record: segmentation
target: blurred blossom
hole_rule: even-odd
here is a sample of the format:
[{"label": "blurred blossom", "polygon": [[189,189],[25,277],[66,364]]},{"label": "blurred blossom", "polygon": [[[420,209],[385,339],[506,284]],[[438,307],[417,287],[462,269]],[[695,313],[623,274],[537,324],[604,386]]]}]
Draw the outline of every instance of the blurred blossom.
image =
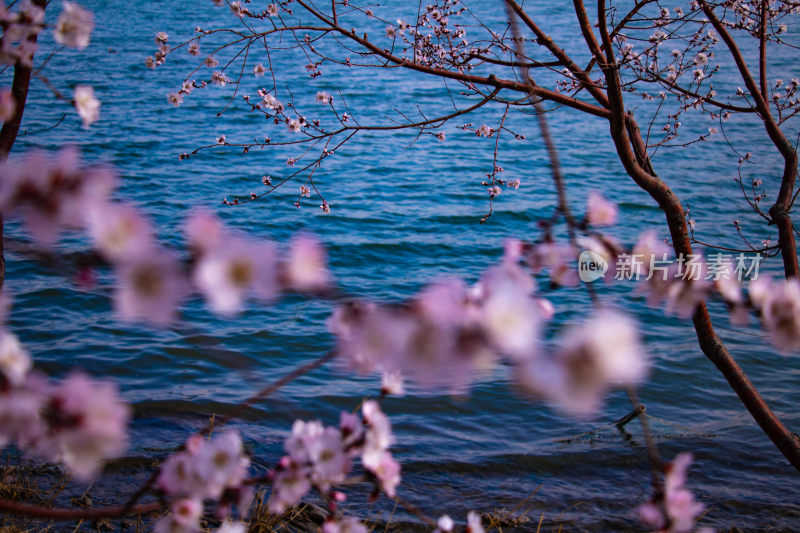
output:
[{"label": "blurred blossom", "polygon": [[[759,295],[756,289],[756,300],[761,300],[761,314],[765,328],[771,335],[770,342],[784,353],[795,351],[800,348],[800,282],[795,277],[787,280],[780,280],[771,283],[763,296]],[[751,283],[751,299],[754,293],[753,287]]]},{"label": "blurred blossom", "polygon": [[434,530],[434,533],[452,533],[455,525],[453,520],[447,515],[442,515],[437,521],[437,529]]},{"label": "blurred blossom", "polygon": [[575,286],[579,280],[575,266],[577,262],[577,255],[574,249],[569,245],[557,243],[541,243],[532,247],[524,257],[526,263],[535,274],[544,270],[548,270],[551,282],[559,286]]},{"label": "blurred blossom", "polygon": [[269,241],[251,241],[236,237],[230,237],[218,246],[205,253],[197,263],[194,274],[194,281],[197,287],[205,296],[214,312],[225,315],[233,314],[241,309],[245,297],[251,294],[262,300],[269,301],[278,294],[276,255],[274,245]]},{"label": "blurred blossom", "polygon": [[588,194],[586,218],[589,225],[598,226],[608,226],[613,225],[617,222],[618,212],[617,206],[607,200],[599,193],[593,191]]},{"label": "blurred blossom", "polygon": [[243,522],[237,522],[225,521],[216,531],[216,533],[247,533],[247,525]]},{"label": "blurred blossom", "polygon": [[65,1],[63,5],[63,9],[56,22],[54,33],[54,38],[57,42],[66,46],[80,49],[84,49],[89,45],[91,34],[94,28],[94,18],[92,13],[75,3]]},{"label": "blurred blossom", "polygon": [[97,473],[103,460],[117,456],[126,449],[128,440],[127,431],[130,410],[120,399],[115,385],[109,382],[94,380],[83,374],[74,373],[52,388],[47,406],[47,418],[49,425],[49,433],[36,447],[44,456],[61,461],[75,477],[84,480],[91,478]]},{"label": "blurred blossom", "polygon": [[201,255],[214,249],[221,244],[224,236],[224,228],[222,223],[218,217],[208,212],[201,210],[196,210],[187,219],[184,225],[184,232],[190,248],[192,252]]},{"label": "blurred blossom", "polygon": [[643,380],[647,372],[648,364],[641,345],[637,328],[631,319],[614,311],[602,310],[585,322],[568,328],[560,337],[560,348],[553,360],[531,360],[523,366],[522,382],[533,392],[556,403],[559,407],[570,413],[581,416],[591,415],[598,410],[608,389],[614,386],[636,385]]},{"label": "blurred blossom", "polygon": [[392,371],[386,372],[385,370],[382,374],[381,389],[381,394],[385,395],[402,396],[405,394],[403,378],[401,372],[397,371]]},{"label": "blurred blossom", "polygon": [[690,533],[694,528],[695,522],[705,508],[703,504],[696,502],[692,493],[685,488],[688,468],[692,461],[692,455],[688,453],[680,453],[671,463],[667,464],[666,469],[663,502],[663,510],[657,501],[648,502],[638,507],[637,512],[641,520],[648,525],[664,532],[673,533]]},{"label": "blurred blossom", "polygon": [[[4,377],[12,386],[20,386],[25,380],[26,376],[32,365],[32,361],[30,356],[26,350],[22,347],[16,335],[6,330],[0,330],[0,377]],[[0,385],[2,384],[2,380],[0,380]]]},{"label": "blurred blossom", "polygon": [[3,215],[10,217],[21,215],[25,220],[27,228],[38,243],[47,246],[51,245],[56,241],[61,230],[67,228],[78,228],[83,225],[86,211],[95,205],[106,201],[115,184],[115,176],[109,170],[100,167],[81,169],[77,150],[66,148],[53,157],[42,151],[30,151],[23,158],[0,163],[0,209]]},{"label": "blurred blossom", "polygon": [[173,502],[170,508],[170,513],[157,520],[153,528],[154,533],[196,533],[200,531],[200,521],[203,511],[203,505],[202,501],[191,499],[182,499]]},{"label": "blurred blossom", "polygon": [[467,526],[466,533],[485,533],[482,523],[481,516],[473,511],[469,511],[467,519]]},{"label": "blurred blossom", "polygon": [[74,105],[83,122],[85,128],[98,120],[99,114],[100,102],[95,96],[94,90],[91,86],[79,85],[74,88]]},{"label": "blurred blossom", "polygon": [[173,321],[180,301],[188,292],[188,283],[185,279],[180,265],[173,253],[161,249],[152,249],[138,258],[125,263],[119,269],[119,279],[116,294],[116,308],[123,319],[144,321],[159,325],[166,325]]},{"label": "blurred blossom", "polygon": [[207,498],[218,499],[227,491],[240,490],[248,472],[251,459],[245,454],[241,438],[236,431],[226,431],[209,440],[201,438],[197,435],[189,439],[184,451],[172,455],[163,463],[157,481],[158,487],[168,495],[202,500]]},{"label": "blurred blossom", "polygon": [[325,248],[316,238],[309,234],[299,233],[292,238],[289,245],[288,257],[284,263],[284,280],[288,288],[294,290],[302,292],[314,292],[329,289],[331,282],[331,275],[327,265],[327,256]]},{"label": "blurred blossom", "polygon": [[322,533],[368,533],[369,530],[359,521],[352,517],[343,517],[342,519],[338,520],[329,519],[324,522],[321,529]]},{"label": "blurred blossom", "polygon": [[89,233],[94,241],[94,245],[98,252],[108,260],[117,263],[137,259],[149,254],[155,246],[153,236],[154,230],[149,220],[135,207],[127,204],[109,203],[102,202],[93,205],[87,210],[86,219]]}]

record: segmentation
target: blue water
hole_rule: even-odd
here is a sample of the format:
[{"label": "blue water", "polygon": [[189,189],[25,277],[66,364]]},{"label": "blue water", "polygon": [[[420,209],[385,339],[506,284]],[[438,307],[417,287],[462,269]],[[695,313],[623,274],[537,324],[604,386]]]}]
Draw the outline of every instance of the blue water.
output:
[{"label": "blue water", "polygon": [[[157,222],[160,238],[170,246],[183,247],[180,223],[193,208],[211,209],[234,227],[282,242],[299,229],[313,230],[328,245],[332,271],[346,292],[390,302],[408,297],[429,281],[456,275],[471,282],[500,255],[505,237],[538,238],[537,221],[551,216],[555,203],[546,154],[533,116],[512,112],[506,125],[528,137],[526,141],[501,137],[499,165],[523,181],[519,191],[505,191],[494,204],[494,214],[485,225],[477,223],[490,207],[481,181],[491,169],[494,142],[457,129],[464,122],[497,124],[505,108],[496,104],[446,125],[447,143],[405,133],[367,133],[357,136],[317,171],[314,181],[332,207],[332,215],[322,216],[315,197],[295,207],[301,181],[290,182],[261,201],[238,207],[223,207],[222,198],[262,191],[261,175],[286,176],[291,148],[255,150],[246,155],[233,148],[217,148],[180,162],[177,155],[211,143],[223,132],[230,143],[284,135],[284,130],[251,113],[238,97],[220,118],[232,88],[196,90],[178,110],[167,104],[166,93],[177,90],[196,59],[177,51],[156,72],[145,68],[144,57],[153,53],[155,31],[168,31],[173,43],[190,36],[195,25],[210,28],[232,21],[226,11],[198,1],[84,1],[98,19],[91,46],[83,52],[64,50],[52,58],[43,73],[64,91],[76,84],[91,83],[102,103],[100,121],[84,131],[76,114],[37,82],[30,97],[23,130],[44,129],[66,114],[59,128],[19,139],[15,153],[34,147],[80,146],[86,159],[114,164],[122,177],[118,197],[138,205]],[[15,295],[10,325],[35,356],[38,368],[58,376],[76,367],[114,379],[135,409],[131,455],[161,455],[215,414],[223,414],[252,393],[292,369],[327,353],[333,342],[324,324],[331,305],[293,298],[269,307],[253,304],[234,320],[220,320],[195,299],[187,303],[180,326],[163,331],[119,322],[110,311],[111,275],[100,271],[98,288],[86,291],[74,283],[74,270],[33,262],[28,255],[9,252],[6,287]],[[409,396],[383,401],[399,439],[394,450],[404,469],[400,493],[434,517],[446,512],[462,520],[469,509],[484,512],[515,508],[550,529],[583,530],[638,529],[631,510],[649,497],[648,467],[637,422],[628,426],[633,438],[605,427],[631,408],[622,393],[610,395],[605,413],[593,420],[572,421],[514,391],[509,368],[503,366],[481,375],[468,396],[455,397],[411,389]],[[702,524],[721,528],[790,529],[800,523],[799,477],[754,423],[712,364],[701,354],[689,322],[667,317],[632,294],[632,284],[601,288],[601,296],[630,310],[642,324],[655,368],[639,395],[652,416],[660,451],[667,459],[684,450],[696,454],[689,485],[709,508]],[[318,90],[328,90],[362,123],[387,124],[400,110],[413,115],[417,105],[429,115],[453,111],[446,91],[464,106],[458,85],[398,71],[346,69],[323,65],[323,76],[313,80],[303,73],[304,61],[290,56],[280,63],[279,96],[291,89],[310,117],[321,109],[310,101]],[[666,234],[661,212],[623,173],[602,120],[562,108],[549,115],[575,211],[580,212],[588,190],[596,188],[621,205],[622,217],[613,235],[629,245],[645,227]],[[719,136],[685,149],[661,150],[653,163],[692,211],[700,239],[740,247],[731,222],[736,217],[756,242],[768,235],[759,218],[746,210],[734,184],[736,158]],[[237,425],[264,465],[276,461],[293,420],[300,417],[336,423],[339,410],[355,408],[363,398],[378,393],[379,377],[356,377],[334,365],[325,365],[248,410]],[[800,428],[800,358],[780,356],[765,343],[757,326],[736,332],[719,308],[712,308],[720,334],[763,395],[790,428]],[[733,118],[725,129],[734,146],[757,155],[748,175],[763,177],[770,193],[776,192],[780,167],[759,124]],[[528,6],[550,24],[548,31],[569,50],[581,51],[569,5],[537,0]],[[557,307],[553,331],[580,318],[588,304],[582,290],[545,291]],[[355,495],[347,506],[359,516],[388,518],[392,502],[371,506]],[[394,0],[379,9],[387,18],[412,20],[417,6]],[[795,70],[797,52],[775,54],[772,72]],[[503,16],[494,1],[470,3],[490,21]],[[683,122],[697,133],[719,124],[696,115]],[[238,94],[255,94],[258,83],[248,74]],[[24,240],[25,232],[13,222],[6,231],[11,239]],[[82,249],[77,236],[62,243],[64,253]],[[628,104],[644,115],[651,107],[632,97]],[[398,509],[392,519],[414,521]],[[719,87],[738,83],[721,76]],[[597,429],[595,437],[575,437]],[[766,268],[781,270],[774,259]]]}]

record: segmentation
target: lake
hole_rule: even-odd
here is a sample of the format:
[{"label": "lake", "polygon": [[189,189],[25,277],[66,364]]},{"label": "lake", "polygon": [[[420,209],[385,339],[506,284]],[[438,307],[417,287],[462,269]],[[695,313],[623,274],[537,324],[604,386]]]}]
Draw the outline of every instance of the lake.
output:
[{"label": "lake", "polygon": [[[235,207],[222,205],[222,199],[262,191],[261,176],[287,176],[286,158],[299,155],[284,147],[249,152],[221,146],[181,161],[178,156],[225,135],[229,142],[246,142],[274,134],[279,129],[251,112],[239,96],[254,93],[264,80],[247,75],[236,99],[221,117],[232,88],[196,89],[177,110],[166,101],[199,59],[178,51],[154,72],[145,66],[156,31],[167,31],[173,43],[191,36],[194,26],[209,28],[232,23],[228,12],[203,1],[82,1],[98,22],[89,49],[57,53],[42,73],[66,92],[75,84],[92,84],[102,104],[100,120],[85,131],[75,113],[38,82],[30,95],[23,131],[46,128],[67,114],[60,127],[18,140],[14,154],[33,147],[79,146],[87,160],[112,164],[122,177],[118,198],[134,203],[154,219],[164,244],[183,247],[182,220],[195,208],[211,209],[233,227],[284,243],[298,230],[311,230],[326,243],[336,281],[347,293],[380,301],[402,301],[431,281],[456,276],[472,282],[501,255],[505,238],[538,239],[538,221],[550,217],[556,204],[546,153],[533,115],[512,112],[506,126],[528,138],[501,137],[499,162],[508,176],[522,179],[519,191],[506,190],[494,201],[494,213],[485,225],[478,222],[490,207],[482,179],[491,171],[494,142],[458,128],[463,122],[497,125],[505,107],[489,106],[445,126],[446,142],[408,132],[361,133],[315,172],[314,180],[331,206],[331,215],[322,214],[317,197],[296,202],[302,181],[292,181],[260,201]],[[187,302],[180,325],[162,330],[118,321],[111,311],[112,275],[102,270],[92,290],[75,283],[74,272],[33,261],[26,254],[7,253],[7,287],[15,299],[10,324],[43,370],[57,377],[76,367],[115,380],[136,412],[130,456],[162,455],[204,424],[212,414],[224,414],[255,391],[298,366],[326,354],[334,344],[325,323],[333,308],[327,303],[292,296],[271,307],[254,303],[232,320],[212,315],[198,297]],[[640,530],[632,510],[649,497],[649,470],[638,421],[622,432],[609,425],[631,410],[623,392],[610,394],[604,414],[590,420],[572,420],[517,393],[509,366],[483,372],[468,395],[458,396],[410,387],[407,396],[381,402],[398,436],[394,451],[404,470],[399,493],[434,517],[446,513],[461,521],[469,510],[489,513],[505,508],[527,513],[532,531],[543,513],[547,530]],[[690,321],[665,316],[662,309],[649,307],[629,281],[600,288],[601,297],[632,312],[642,325],[654,369],[639,393],[651,416],[656,441],[665,459],[687,450],[695,454],[688,485],[709,508],[701,524],[721,528],[789,530],[800,524],[799,476],[754,423],[718,371],[700,352]],[[549,115],[574,210],[582,213],[588,191],[598,189],[621,207],[620,223],[611,234],[630,246],[647,227],[666,237],[665,219],[653,201],[623,173],[603,120],[561,108]],[[312,80],[289,53],[276,67],[283,95],[290,91],[311,110],[315,93],[322,89],[347,102],[355,118],[365,124],[387,124],[420,108],[430,115],[452,109],[447,90],[464,106],[458,85],[403,72],[323,66],[323,75]],[[685,149],[659,150],[653,164],[690,209],[701,240],[741,247],[731,221],[738,218],[748,235],[766,238],[769,231],[745,206],[734,182],[737,159],[720,135]],[[338,422],[338,414],[379,393],[380,376],[358,376],[330,363],[297,380],[246,411],[236,425],[263,465],[273,464],[283,453],[283,442],[296,418]],[[800,427],[800,358],[780,356],[766,341],[755,321],[746,329],[731,326],[722,307],[711,307],[720,335],[769,403],[791,429]],[[725,127],[729,142],[756,155],[747,175],[763,177],[768,191],[776,194],[780,168],[761,125],[733,117]],[[539,1],[528,3],[555,40],[570,50],[581,50],[569,5]],[[541,286],[556,308],[552,332],[585,316],[590,300],[582,288],[553,290]],[[355,516],[388,518],[394,506],[384,498],[375,506],[356,496],[346,506]],[[393,19],[413,20],[417,6],[394,0],[374,9]],[[771,71],[796,76],[797,51],[775,55]],[[686,122],[686,138],[717,124],[693,114]],[[470,2],[489,21],[505,15],[493,2]],[[60,245],[66,255],[86,247],[80,237],[68,237]],[[10,223],[6,234],[14,241],[26,238],[19,224]],[[630,97],[629,105],[646,114],[650,104]],[[398,508],[392,519],[411,524],[415,519]],[[774,258],[761,270],[782,270]],[[737,82],[721,75],[720,90]],[[53,21],[61,6],[52,6],[47,19]],[[49,36],[41,44],[45,51],[54,48]]]}]

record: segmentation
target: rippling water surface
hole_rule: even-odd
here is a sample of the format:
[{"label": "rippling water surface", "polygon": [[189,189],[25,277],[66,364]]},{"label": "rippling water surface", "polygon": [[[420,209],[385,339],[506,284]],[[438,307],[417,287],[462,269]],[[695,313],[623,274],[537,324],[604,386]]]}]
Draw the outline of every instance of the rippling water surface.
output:
[{"label": "rippling water surface", "polygon": [[[528,140],[500,139],[500,165],[523,181],[520,190],[502,193],[487,224],[477,223],[489,207],[481,179],[491,168],[494,143],[447,125],[447,143],[406,133],[364,134],[355,138],[314,175],[333,210],[323,217],[314,198],[294,207],[300,182],[292,182],[260,202],[234,208],[221,206],[222,197],[259,191],[261,175],[286,175],[287,148],[242,153],[229,147],[205,151],[184,162],[177,155],[209,143],[223,132],[232,143],[284,132],[249,112],[238,97],[220,118],[233,89],[196,90],[178,110],[166,104],[166,93],[177,89],[195,59],[179,51],[158,71],[147,70],[143,59],[154,51],[153,33],[166,30],[174,43],[191,35],[194,25],[210,28],[233,19],[207,1],[83,1],[98,17],[91,47],[81,53],[66,51],[54,56],[43,73],[64,89],[83,82],[93,85],[102,104],[100,121],[85,131],[72,111],[36,83],[22,129],[44,129],[66,113],[64,123],[52,131],[22,138],[14,150],[77,144],[88,160],[112,163],[122,175],[119,198],[135,203],[156,220],[162,241],[182,247],[181,221],[193,207],[209,208],[238,228],[283,242],[300,228],[314,231],[328,244],[333,272],[347,292],[384,301],[406,298],[429,281],[457,275],[471,282],[500,255],[505,237],[537,238],[537,220],[548,217],[555,206],[546,155],[532,116],[512,113],[508,125]],[[222,320],[210,314],[198,299],[188,303],[181,326],[163,331],[119,322],[113,316],[107,290],[113,281],[101,273],[98,290],[82,290],[69,273],[8,253],[8,287],[16,297],[11,323],[44,370],[59,376],[78,366],[96,375],[113,377],[136,410],[132,455],[162,453],[215,413],[224,413],[254,391],[297,366],[327,353],[332,343],[324,322],[332,309],[327,304],[291,298],[271,307],[252,305],[236,319]],[[544,512],[546,527],[580,530],[637,529],[630,509],[648,497],[648,469],[637,422],[626,435],[606,426],[630,410],[623,394],[611,395],[605,414],[591,421],[571,421],[515,393],[507,366],[483,374],[466,398],[419,391],[383,402],[398,435],[396,453],[403,466],[402,494],[430,514],[463,517],[470,508],[485,512],[518,506],[536,523]],[[696,454],[689,482],[709,508],[704,525],[792,529],[800,524],[799,477],[753,422],[713,365],[700,353],[689,322],[666,317],[632,293],[632,286],[622,284],[601,289],[603,296],[631,310],[643,324],[655,369],[641,392],[665,458],[687,450]],[[622,222],[614,235],[629,244],[645,226],[664,232],[663,214],[626,176],[612,151],[605,122],[564,109],[550,115],[575,210],[580,210],[587,191],[597,187],[622,206]],[[347,102],[361,123],[385,123],[418,105],[427,113],[448,112],[449,101],[443,82],[397,72],[323,67],[324,75],[313,81],[302,72],[303,60],[287,59],[275,65],[282,80],[278,95],[292,91],[311,113],[322,113],[308,99],[321,89]],[[719,139],[683,150],[659,151],[655,165],[691,209],[701,239],[738,246],[730,221],[738,217],[747,231],[759,230],[759,220],[743,208],[733,184],[736,159]],[[266,463],[278,458],[291,422],[297,417],[336,422],[340,410],[355,408],[364,397],[378,393],[378,377],[359,377],[327,364],[248,410],[239,427]],[[800,427],[800,358],[780,356],[764,343],[757,328],[736,331],[717,308],[719,332],[762,393],[790,427]],[[578,51],[577,30],[566,3],[530,2],[532,11],[545,14],[553,38]],[[738,149],[755,152],[770,145],[759,126],[732,119],[725,132]],[[557,311],[554,330],[578,319],[586,308],[586,295],[575,290],[551,293]],[[765,154],[755,159],[770,191],[777,191],[778,162]],[[396,0],[375,11],[412,21],[417,6]],[[392,512],[387,503],[374,507],[356,498],[349,506],[360,515]],[[482,108],[470,121],[497,125],[503,107]],[[775,66],[796,76],[797,53],[775,57]],[[470,3],[488,19],[503,16],[493,1]],[[256,81],[247,75],[238,95],[255,93]],[[7,234],[21,240],[25,234],[12,223]],[[718,124],[699,118],[696,132]],[[449,88],[460,105],[466,102],[452,82]],[[64,250],[80,250],[81,242],[64,242]],[[412,519],[397,511],[395,520]]]}]

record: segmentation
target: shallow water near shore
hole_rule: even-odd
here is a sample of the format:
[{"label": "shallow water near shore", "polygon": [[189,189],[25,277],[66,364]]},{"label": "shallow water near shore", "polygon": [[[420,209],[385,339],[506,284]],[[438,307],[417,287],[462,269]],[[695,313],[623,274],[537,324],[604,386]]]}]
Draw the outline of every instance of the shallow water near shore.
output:
[{"label": "shallow water near shore", "polygon": [[[160,240],[182,248],[181,220],[195,207],[211,209],[236,228],[281,242],[302,228],[316,233],[328,246],[333,275],[347,293],[388,302],[407,298],[427,282],[455,275],[471,282],[501,255],[504,238],[537,239],[537,221],[549,217],[556,204],[545,151],[532,115],[511,115],[508,126],[528,139],[501,138],[499,164],[523,183],[518,191],[503,191],[487,224],[478,223],[490,206],[481,180],[491,169],[494,143],[448,124],[446,143],[405,133],[365,134],[354,139],[315,174],[315,182],[331,205],[331,215],[321,214],[316,197],[295,206],[301,182],[291,182],[262,201],[228,208],[220,200],[261,190],[261,175],[286,175],[286,158],[295,154],[284,148],[242,154],[232,147],[208,150],[181,162],[178,156],[225,134],[229,142],[245,142],[271,134],[276,127],[250,113],[239,97],[258,87],[250,75],[228,112],[217,118],[234,90],[213,88],[193,93],[178,110],[168,104],[165,94],[176,90],[197,59],[178,51],[156,72],[145,68],[144,58],[155,50],[154,32],[167,30],[173,43],[189,37],[195,25],[211,28],[233,20],[209,2],[83,1],[98,20],[91,46],[81,53],[66,51],[54,56],[43,73],[61,87],[91,83],[102,103],[100,121],[85,131],[76,115],[39,83],[31,93],[23,130],[40,130],[67,114],[59,128],[19,139],[15,154],[34,147],[80,146],[86,160],[114,165],[121,175],[119,198],[136,204],[155,220]],[[215,415],[223,415],[258,389],[300,365],[326,355],[333,345],[326,325],[330,304],[290,297],[273,306],[251,305],[236,318],[223,320],[211,314],[198,298],[188,302],[180,325],[164,331],[118,321],[111,311],[111,277],[101,271],[95,288],[85,289],[75,282],[75,274],[8,251],[6,285],[15,298],[10,323],[43,371],[62,376],[75,367],[115,380],[135,411],[130,456],[162,456]],[[505,508],[531,518],[524,530],[534,530],[543,513],[547,528],[580,531],[640,530],[631,510],[649,497],[649,470],[637,420],[621,431],[611,424],[631,410],[623,393],[610,395],[604,414],[592,420],[571,420],[519,394],[508,366],[480,374],[469,394],[462,397],[411,387],[407,396],[382,401],[398,438],[394,449],[404,471],[400,494],[430,515],[464,519],[469,509],[489,514]],[[649,381],[640,390],[662,455],[668,459],[685,450],[695,454],[688,485],[708,508],[702,526],[787,531],[800,527],[800,477],[762,433],[716,369],[700,352],[690,322],[664,316],[661,309],[648,307],[629,281],[600,288],[601,297],[636,314],[654,364]],[[666,235],[662,212],[622,171],[603,121],[564,109],[549,115],[575,211],[581,212],[587,192],[596,187],[621,206],[621,224],[611,232],[629,245],[645,227]],[[356,376],[333,363],[298,379],[250,409],[235,423],[264,467],[279,459],[293,420],[318,418],[329,424],[379,390],[379,376]],[[653,163],[692,211],[701,240],[739,247],[730,221],[737,217],[748,231],[760,227],[759,218],[744,210],[735,188],[736,158],[722,140],[711,140],[683,150],[660,151]],[[345,100],[362,123],[387,123],[397,109],[448,112],[447,88],[437,80],[391,72],[325,67],[323,76],[311,81],[299,63],[280,66],[286,87],[302,99],[324,89]],[[800,358],[782,356],[764,342],[759,327],[734,328],[720,308],[712,308],[721,336],[767,401],[790,428],[800,428]],[[772,191],[777,191],[778,166],[762,129],[738,118],[725,131],[731,143],[755,154],[756,168]],[[584,290],[552,290],[541,284],[557,310],[552,331],[580,319],[589,303]],[[580,50],[567,4],[532,2],[531,12],[547,14],[553,38]],[[354,515],[412,523],[415,519],[385,499],[373,505],[356,495],[346,505]],[[504,108],[488,106],[469,119],[475,124],[497,124]],[[796,74],[797,53],[773,58],[775,68]],[[11,241],[25,240],[24,230],[12,222],[6,230]],[[70,237],[61,244],[65,253],[81,250],[85,243]],[[398,0],[379,8],[389,14],[409,9]],[[476,3],[487,17],[503,16],[487,2]],[[47,18],[54,18],[61,6],[55,4]],[[781,270],[774,260],[763,268]]]}]

